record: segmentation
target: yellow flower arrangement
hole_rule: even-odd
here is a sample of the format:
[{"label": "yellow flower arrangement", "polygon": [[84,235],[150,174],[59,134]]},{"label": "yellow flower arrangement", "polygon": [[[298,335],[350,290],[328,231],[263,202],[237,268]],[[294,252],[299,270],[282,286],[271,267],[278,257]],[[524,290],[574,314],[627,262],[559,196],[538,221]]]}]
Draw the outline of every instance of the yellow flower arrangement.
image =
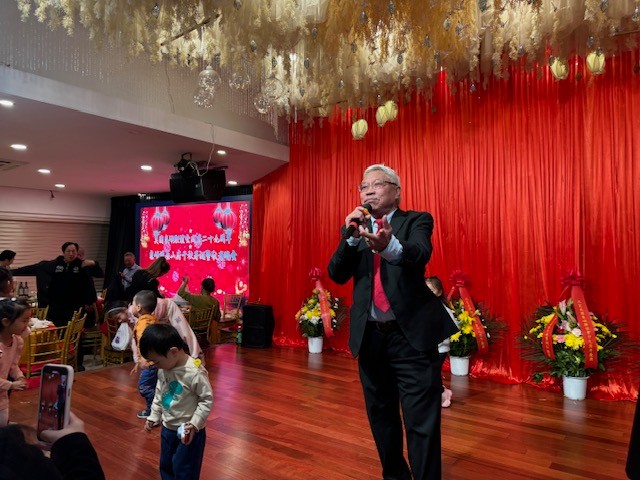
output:
[{"label": "yellow flower arrangement", "polygon": [[[533,374],[533,380],[540,383],[545,372],[557,377],[567,376],[574,377],[587,377],[596,369],[585,369],[585,341],[574,311],[573,302],[570,298],[568,301],[562,301],[556,306],[546,305],[538,308],[531,323],[525,326],[522,338],[524,347],[529,351],[525,357],[548,367],[548,371],[538,371]],[[619,336],[617,326],[600,321],[596,315],[589,312],[591,320],[594,326],[598,360],[597,370],[605,371],[605,361],[618,355],[619,351],[615,347],[619,340]],[[545,328],[556,314],[558,318],[557,323],[553,329],[552,335],[554,359],[547,358],[543,352],[542,341]]]},{"label": "yellow flower arrangement", "polygon": [[464,307],[463,300],[459,299],[452,302],[451,306],[454,312],[454,318],[460,330],[450,337],[450,356],[465,357],[478,350],[478,346],[476,338],[476,333],[472,323],[480,321],[482,326],[485,329],[488,340],[491,336],[487,330],[487,326],[481,311],[476,308],[475,315],[471,315]]},{"label": "yellow flower arrangement", "polygon": [[[324,335],[324,327],[319,297],[319,289],[314,289],[311,297],[307,298],[302,307],[296,314],[295,317],[298,323],[298,327],[304,337],[320,337]],[[329,311],[331,318],[331,325],[333,330],[337,329],[346,316],[346,308],[340,298],[333,297],[329,291],[325,289],[325,292],[329,306]]]}]

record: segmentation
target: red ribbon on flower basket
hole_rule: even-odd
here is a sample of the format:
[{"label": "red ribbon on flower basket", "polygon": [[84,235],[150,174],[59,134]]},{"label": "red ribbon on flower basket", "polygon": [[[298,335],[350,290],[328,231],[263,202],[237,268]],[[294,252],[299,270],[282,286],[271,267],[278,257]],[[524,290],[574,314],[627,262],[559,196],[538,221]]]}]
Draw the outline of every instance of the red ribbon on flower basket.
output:
[{"label": "red ribbon on flower basket", "polygon": [[465,285],[468,283],[467,276],[462,270],[458,269],[451,274],[450,280],[454,284],[447,298],[450,302],[457,288],[465,309],[474,321],[471,323],[474,330],[479,354],[484,354],[488,352],[488,341],[484,327],[481,321],[476,314],[476,309]]},{"label": "red ribbon on flower basket", "polygon": [[320,309],[324,330],[324,335],[328,338],[334,336],[331,319],[330,307],[326,292],[320,280],[323,271],[317,267],[313,267],[309,273],[310,279],[315,282],[315,287],[318,291],[318,296]]},{"label": "red ribbon on flower basket", "polygon": [[[585,368],[590,368],[594,369],[598,367],[597,345],[595,328],[588,309],[582,288],[584,279],[578,270],[570,270],[563,277],[561,281],[564,288],[560,297],[560,301],[570,298],[573,299],[574,310],[578,324],[581,330],[584,342]],[[547,358],[554,360],[555,356],[553,348],[553,331],[558,321],[557,313],[545,327],[543,332],[542,343],[543,352]]]}]

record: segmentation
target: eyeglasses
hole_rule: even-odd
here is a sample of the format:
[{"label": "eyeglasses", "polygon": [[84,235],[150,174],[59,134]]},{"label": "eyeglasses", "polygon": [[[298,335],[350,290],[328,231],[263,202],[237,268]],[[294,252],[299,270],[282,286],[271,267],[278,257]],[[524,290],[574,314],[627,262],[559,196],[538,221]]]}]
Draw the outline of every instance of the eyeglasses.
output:
[{"label": "eyeglasses", "polygon": [[360,192],[370,189],[368,188],[372,188],[377,191],[381,190],[388,184],[396,186],[399,186],[395,183],[390,181],[382,180],[377,180],[370,184],[368,183],[363,183],[359,185],[357,187]]}]

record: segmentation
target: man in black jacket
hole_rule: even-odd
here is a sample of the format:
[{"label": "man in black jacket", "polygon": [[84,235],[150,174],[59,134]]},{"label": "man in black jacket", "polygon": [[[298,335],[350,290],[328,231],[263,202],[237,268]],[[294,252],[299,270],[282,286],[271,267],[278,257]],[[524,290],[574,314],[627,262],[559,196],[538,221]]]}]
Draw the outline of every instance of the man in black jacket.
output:
[{"label": "man in black jacket", "polygon": [[[353,305],[351,309],[349,346],[354,356],[358,356],[359,369],[369,421],[380,458],[385,479],[441,479],[441,454],[440,431],[442,385],[437,344],[458,330],[440,302],[424,284],[424,271],[432,253],[431,236],[433,229],[433,218],[428,212],[400,211],[400,180],[395,171],[383,165],[372,165],[366,170],[359,188],[361,205],[368,204],[371,211],[359,205],[346,217],[343,234],[351,223],[358,223],[359,227],[350,238],[342,239],[328,266],[329,276],[340,285],[354,278]],[[403,455],[402,417],[406,432],[410,469]]]}]

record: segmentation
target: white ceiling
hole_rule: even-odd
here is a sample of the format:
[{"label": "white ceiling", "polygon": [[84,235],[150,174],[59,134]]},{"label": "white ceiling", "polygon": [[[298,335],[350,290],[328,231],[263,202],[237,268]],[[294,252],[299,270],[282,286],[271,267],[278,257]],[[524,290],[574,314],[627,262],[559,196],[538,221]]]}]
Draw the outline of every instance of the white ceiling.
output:
[{"label": "white ceiling", "polygon": [[[198,72],[179,69],[165,63],[153,65],[144,57],[128,59],[124,48],[106,46],[96,51],[83,28],[70,38],[63,29],[52,31],[32,18],[25,22],[21,21],[15,0],[0,2],[0,98],[15,101],[12,108],[0,107],[0,160],[25,163],[10,170],[0,170],[0,186],[50,190],[55,190],[54,183],[64,183],[66,192],[110,196],[169,191],[169,177],[183,152],[192,152],[194,161],[206,161],[215,141],[212,164],[228,166],[226,177],[243,185],[249,184],[288,162],[289,150],[282,138],[287,126],[280,129],[280,140],[274,132],[275,121],[265,116],[258,119],[251,99],[260,86],[256,81],[246,92],[235,92],[225,87],[218,93],[215,108],[203,110],[194,106],[192,96]],[[14,143],[27,144],[27,151],[15,151],[9,147]],[[153,172],[140,171],[141,164],[153,165]],[[39,167],[51,170],[50,176],[37,173]],[[228,152],[223,158],[214,152],[221,148]]]},{"label": "white ceiling", "polygon": [[[0,107],[0,159],[26,163],[7,171],[0,171],[0,186],[6,186],[50,190],[57,183],[66,184],[65,191],[113,196],[130,194],[168,191],[170,174],[175,171],[174,164],[180,160],[182,153],[191,152],[195,161],[207,161],[213,143],[82,112],[67,108],[5,94],[0,86],[0,99],[14,100],[15,104],[12,108]],[[216,145],[211,160],[211,164],[228,166],[226,172],[227,180],[236,180],[240,185],[249,184],[282,165],[282,160],[240,150],[224,145]],[[14,143],[20,143],[28,145],[27,151],[16,151],[9,146]],[[145,172],[140,169],[143,164],[152,165],[153,171]],[[51,169],[51,174],[45,175],[36,172],[41,168]],[[228,153],[222,157],[215,152],[220,148]]]}]

